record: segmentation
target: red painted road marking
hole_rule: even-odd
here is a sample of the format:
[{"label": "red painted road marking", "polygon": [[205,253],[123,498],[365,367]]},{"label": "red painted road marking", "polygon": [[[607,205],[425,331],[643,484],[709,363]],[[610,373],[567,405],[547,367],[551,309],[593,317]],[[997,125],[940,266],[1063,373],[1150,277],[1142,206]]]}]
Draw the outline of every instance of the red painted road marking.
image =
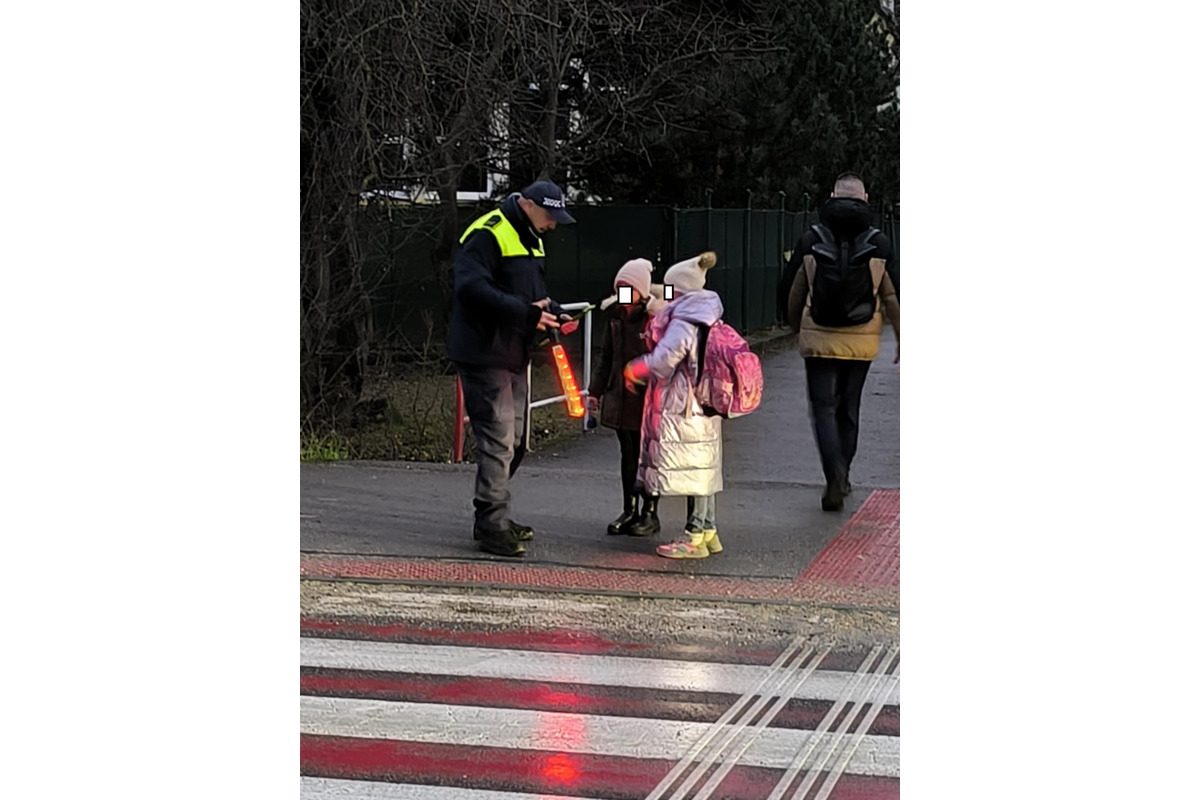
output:
[{"label": "red painted road marking", "polygon": [[[300,634],[307,637],[509,649],[593,655],[604,655],[751,665],[769,665],[778,655],[779,649],[757,649],[671,643],[618,641],[583,631],[565,629],[541,630],[529,628],[475,631],[424,627],[401,623],[378,624],[301,617]],[[834,654],[826,663],[827,669],[851,671],[857,668],[859,656]]]},{"label": "red painted road marking", "polygon": [[[599,655],[758,666],[771,664],[779,656],[780,648],[763,649],[653,642],[632,642],[606,638],[593,633],[569,629],[541,630],[526,628],[481,631],[425,627],[401,623],[376,624],[360,622],[302,617],[300,623],[301,637],[488,648],[582,655]],[[863,653],[837,651],[830,654],[822,661],[822,670],[855,672],[861,662]]]},{"label": "red painted road marking", "polygon": [[[402,623],[377,624],[308,618],[302,617],[300,624],[301,636],[463,646],[469,646],[571,653],[582,655],[606,655],[761,665],[768,665],[778,656],[778,649],[719,648],[648,642],[631,642],[608,639],[589,632],[569,629],[543,630],[529,628],[483,631],[435,629]],[[854,666],[841,667],[852,671]]]},{"label": "red painted road marking", "polygon": [[[302,668],[300,682],[301,695],[521,709],[566,713],[662,719],[714,723],[738,699],[737,695],[713,692],[677,691],[537,681],[314,668]],[[792,699],[771,722],[770,727],[815,730],[833,705],[831,701]],[[868,731],[872,735],[899,736],[899,707],[887,705]]]},{"label": "red painted road marking", "polygon": [[[301,774],[305,776],[458,786],[466,788],[603,797],[612,800],[641,800],[651,791],[674,764],[665,760],[564,753],[545,750],[526,750],[301,734]],[[784,770],[737,765],[723,781],[716,796],[753,800],[765,800],[782,776]],[[898,800],[900,780],[842,774],[829,800]]]}]

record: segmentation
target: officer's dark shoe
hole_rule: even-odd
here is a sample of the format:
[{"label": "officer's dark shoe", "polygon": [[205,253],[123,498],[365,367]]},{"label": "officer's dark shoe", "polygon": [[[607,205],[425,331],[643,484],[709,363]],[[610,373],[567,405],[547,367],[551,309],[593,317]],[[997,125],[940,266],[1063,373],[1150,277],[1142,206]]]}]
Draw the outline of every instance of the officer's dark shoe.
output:
[{"label": "officer's dark shoe", "polygon": [[534,537],[535,530],[532,527],[526,526],[510,520],[510,529],[517,541],[531,541]]},{"label": "officer's dark shoe", "polygon": [[621,535],[626,534],[629,527],[638,520],[638,495],[630,495],[625,498],[625,504],[623,512],[618,518],[608,525],[607,532],[610,535]]},{"label": "officer's dark shoe", "polygon": [[476,530],[475,536],[481,550],[498,555],[512,557],[524,556],[526,550],[523,544],[517,540],[511,531],[497,534]]},{"label": "officer's dark shoe", "polygon": [[627,529],[627,535],[642,537],[654,535],[661,531],[661,525],[657,513],[658,497],[647,497],[641,514],[637,520],[629,525]]},{"label": "officer's dark shoe", "polygon": [[[535,532],[533,528],[510,521],[510,529],[517,541],[528,541],[532,540]],[[483,533],[476,527],[473,534],[475,540],[480,541],[483,537]]]}]

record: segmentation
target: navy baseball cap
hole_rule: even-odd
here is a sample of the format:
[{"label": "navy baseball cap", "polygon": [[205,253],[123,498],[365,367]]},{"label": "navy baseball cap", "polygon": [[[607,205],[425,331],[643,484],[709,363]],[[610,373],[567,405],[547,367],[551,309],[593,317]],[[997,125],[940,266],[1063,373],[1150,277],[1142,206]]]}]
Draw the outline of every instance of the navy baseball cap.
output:
[{"label": "navy baseball cap", "polygon": [[562,190],[551,181],[541,180],[533,183],[522,190],[521,195],[545,209],[558,224],[571,224],[576,222],[575,218],[567,212],[565,199]]}]

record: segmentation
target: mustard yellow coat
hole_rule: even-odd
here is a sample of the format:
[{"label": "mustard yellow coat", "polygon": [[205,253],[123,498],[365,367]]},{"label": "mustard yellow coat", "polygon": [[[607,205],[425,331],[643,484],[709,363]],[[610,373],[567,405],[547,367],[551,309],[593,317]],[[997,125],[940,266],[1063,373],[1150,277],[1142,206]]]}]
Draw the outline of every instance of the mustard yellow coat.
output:
[{"label": "mustard yellow coat", "polygon": [[789,295],[788,318],[793,331],[798,332],[799,351],[802,356],[872,361],[877,356],[883,323],[882,308],[886,306],[889,318],[898,335],[899,331],[899,303],[894,289],[885,269],[885,259],[872,258],[869,262],[876,298],[876,308],[873,317],[865,323],[855,326],[834,328],[818,325],[812,318],[810,289],[816,269],[816,259],[811,255],[804,255],[802,268],[798,270]]}]

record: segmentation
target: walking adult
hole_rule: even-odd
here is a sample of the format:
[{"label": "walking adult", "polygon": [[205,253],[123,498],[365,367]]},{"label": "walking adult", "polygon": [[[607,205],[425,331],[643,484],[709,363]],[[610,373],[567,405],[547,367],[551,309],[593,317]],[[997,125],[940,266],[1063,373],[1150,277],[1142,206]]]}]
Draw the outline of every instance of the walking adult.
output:
[{"label": "walking adult", "polygon": [[873,227],[864,180],[852,173],[845,173],[837,179],[830,198],[819,210],[820,223],[803,232],[791,255],[795,273],[788,296],[787,314],[792,330],[798,333],[799,352],[804,357],[811,418],[826,484],[821,501],[824,511],[840,511],[851,489],[849,470],[857,449],[861,396],[870,365],[879,352],[883,308],[896,334],[895,363],[899,363],[900,315],[899,302],[892,276],[899,277],[893,246],[887,236]]}]

